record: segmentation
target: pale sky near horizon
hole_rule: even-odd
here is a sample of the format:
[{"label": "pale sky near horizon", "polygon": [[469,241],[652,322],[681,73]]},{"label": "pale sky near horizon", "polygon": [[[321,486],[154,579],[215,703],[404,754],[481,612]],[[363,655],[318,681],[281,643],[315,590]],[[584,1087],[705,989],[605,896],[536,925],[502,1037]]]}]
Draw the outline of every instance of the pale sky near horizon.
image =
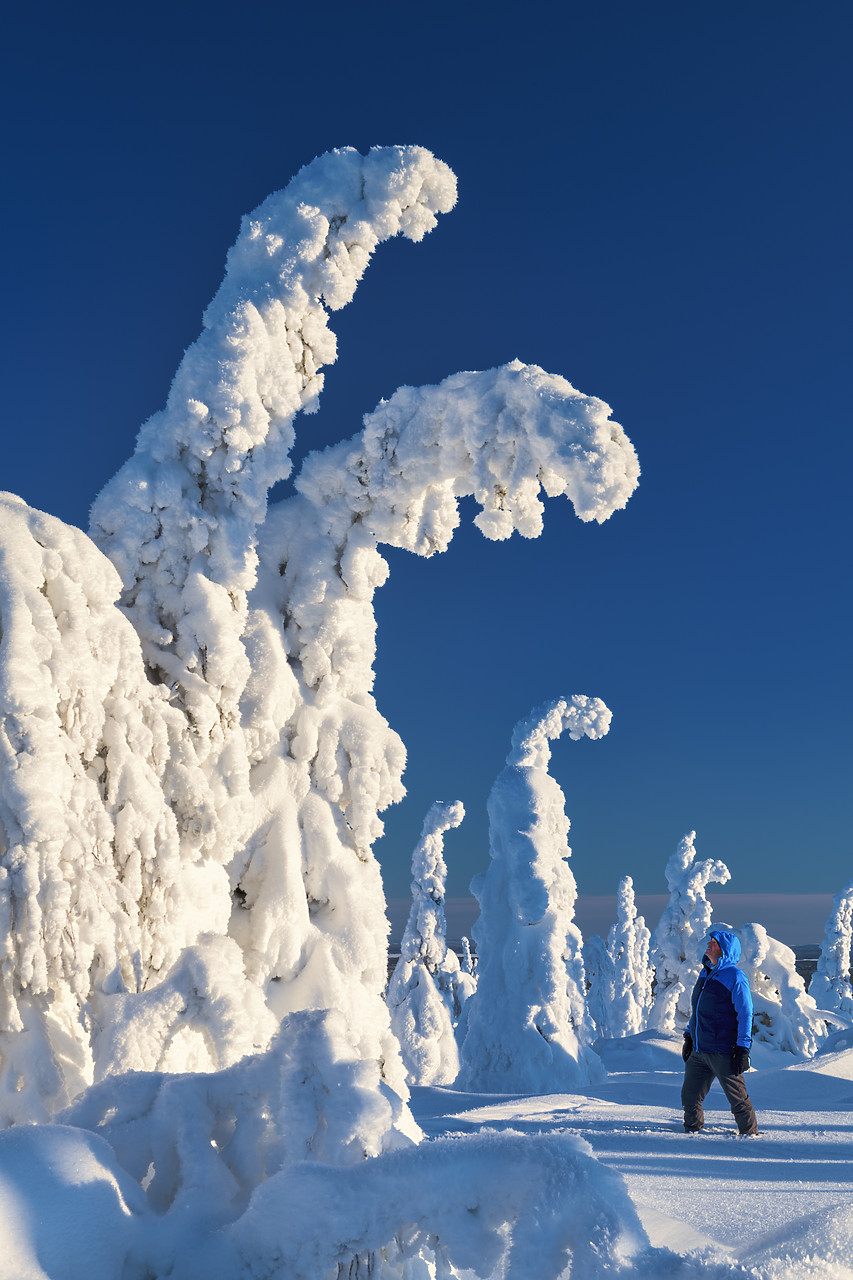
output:
[{"label": "pale sky near horizon", "polygon": [[[710,885],[706,894],[712,905],[715,925],[726,924],[737,930],[747,923],[760,923],[770,936],[790,947],[821,946],[826,921],[832,909],[832,894],[738,894]],[[606,939],[610,928],[617,920],[616,894],[580,895],[575,907],[575,920],[585,940],[593,933]],[[447,937],[453,941],[470,934],[479,913],[477,901],[469,896],[448,898],[445,905]],[[636,895],[636,908],[650,930],[654,929],[668,900],[667,893]],[[391,942],[399,942],[404,931],[411,904],[411,897],[396,897],[388,901]]]},{"label": "pale sky near horizon", "polygon": [[564,501],[548,503],[541,539],[487,545],[465,514],[448,553],[427,562],[393,551],[389,584],[378,592],[377,702],[408,747],[407,799],[386,817],[388,834],[377,847],[390,897],[406,896],[411,851],[433,799],[462,799],[468,817],[446,841],[450,894],[460,897],[488,859],[486,800],[518,719],[548,698],[578,692],[601,696],[614,712],[610,736],[600,742],[556,743],[552,771],[567,795],[573,870],[582,895],[608,895],[630,873],[640,894],[665,892],[664,865],[686,831],[697,830],[697,856],[723,859],[738,892],[835,893],[853,874],[850,828],[851,604],[849,595],[851,88],[852,9],[847,3],[668,3],[529,4],[509,21],[488,5],[324,5],[321,18],[290,2],[63,6],[52,0],[8,17],[0,87],[7,130],[3,336],[3,489],[84,528],[90,502],[131,450],[138,426],[164,403],[171,378],[218,283],[241,217],[317,154],[336,146],[413,142],[430,148],[458,173],[459,205],[422,244],[382,245],[350,306],[332,318],[341,357],[328,371],[320,415],[296,422],[300,452],[354,433],[363,414],[402,384],[435,383],[457,370],[492,367],[519,356],[608,401],[637,448],[643,476],[629,507],[601,527],[580,524]]}]

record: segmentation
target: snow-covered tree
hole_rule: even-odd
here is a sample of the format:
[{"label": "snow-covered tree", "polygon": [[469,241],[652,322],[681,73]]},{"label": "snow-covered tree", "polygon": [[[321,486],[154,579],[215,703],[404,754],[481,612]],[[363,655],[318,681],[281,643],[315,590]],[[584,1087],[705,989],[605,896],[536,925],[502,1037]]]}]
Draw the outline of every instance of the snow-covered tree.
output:
[{"label": "snow-covered tree", "polygon": [[587,1005],[598,1034],[602,1039],[615,1038],[617,1033],[611,1018],[611,1012],[615,991],[615,967],[606,943],[600,935],[594,934],[585,940],[582,950],[587,988]]},{"label": "snow-covered tree", "polygon": [[765,927],[751,922],[736,931],[742,946],[740,966],[749,980],[754,1005],[753,1036],[754,1044],[766,1043],[791,1054],[811,1058],[827,1035],[827,1025],[818,1007],[795,968],[796,957],[789,947],[768,936]]},{"label": "snow-covered tree", "polygon": [[652,1002],[653,970],[649,959],[650,945],[650,933],[642,916],[637,915],[632,878],[626,877],[620,881],[617,897],[617,922],[609,930],[607,948],[614,967],[614,991],[611,1006],[612,1036],[617,1037],[635,1034],[644,1030]]},{"label": "snow-covered tree", "polygon": [[711,882],[726,883],[731,877],[728,869],[720,860],[695,861],[695,831],[684,836],[666,866],[666,877],[670,893],[669,901],[653,934],[651,944],[651,958],[655,973],[654,1001],[648,1017],[648,1027],[667,1033],[684,1030],[690,1015],[690,997],[701,967],[705,940],[712,921],[712,908],[705,895],[706,886]]},{"label": "snow-covered tree", "polygon": [[451,1084],[459,1071],[459,1059],[454,1030],[464,1000],[470,992],[470,977],[461,973],[457,957],[447,946],[444,904],[446,876],[443,848],[444,832],[460,825],[465,814],[461,802],[436,802],[431,806],[412,859],[412,904],[401,944],[401,954],[386,991],[392,1029],[399,1041],[409,1084]]},{"label": "snow-covered tree", "polygon": [[[210,964],[218,938],[238,944],[243,982],[259,989],[274,1021],[256,1020],[258,1050],[276,1021],[297,1010],[338,1009],[348,1040],[340,1051],[374,1063],[401,1104],[394,1123],[410,1135],[403,1068],[383,998],[387,928],[379,869],[372,853],[382,809],[402,796],[403,747],[372,698],[375,622],[371,597],[387,575],[381,542],[429,555],[446,547],[458,522],[458,499],[472,493],[483,509],[475,521],[489,538],[538,535],[543,519],[539,493],[569,496],[580,519],[601,521],[625,504],[637,482],[637,456],[606,405],[531,365],[455,375],[438,387],[401,390],[380,405],[353,439],[306,460],[293,498],[266,512],[268,486],[288,473],[295,412],[313,409],[335,347],[326,314],[348,301],[377,243],[397,232],[418,240],[455,200],[455,178],[445,166],[420,148],[379,148],[365,157],[345,150],[318,159],[245,220],[201,336],[185,356],[164,409],[143,427],[134,456],[98,498],[92,513],[92,541],[13,500],[4,513],[12,569],[2,607],[2,727],[7,758],[1,800],[4,1040],[2,1068],[16,1118],[37,1118],[122,1061],[153,1069],[165,1060],[215,1068],[247,1049],[244,1034],[211,1055],[210,1025],[232,1026],[204,997],[182,1006],[131,998],[164,983],[196,981],[217,1000]],[[52,1069],[21,1072],[29,1050]],[[69,1041],[47,1052],[54,1022]],[[35,1095],[16,1083],[39,1077]]]},{"label": "snow-covered tree", "polygon": [[457,1088],[482,1091],[546,1092],[572,1088],[601,1076],[601,1064],[590,1048],[596,1033],[587,1007],[581,933],[573,921],[577,890],[568,862],[570,852],[563,792],[548,772],[551,741],[567,730],[572,739],[603,737],[609,729],[611,713],[599,699],[577,695],[545,704],[515,726],[506,766],[493,786],[488,802],[491,860],[487,871],[471,883],[481,909],[474,931],[479,960],[477,989],[466,1005],[466,1029]]},{"label": "snow-covered tree", "polygon": [[816,972],[811,981],[809,992],[819,1008],[848,1015],[853,1015],[853,991],[850,974],[851,964],[851,944],[853,940],[853,879],[834,898],[831,912],[827,920]]},{"label": "snow-covered tree", "polygon": [[163,789],[167,773],[182,778],[190,791],[198,782],[198,768],[183,735],[183,719],[168,702],[168,692],[147,680],[134,628],[113,605],[120,586],[114,568],[80,532],[6,494],[0,500],[0,1009],[0,1123],[44,1119],[91,1081],[98,1066],[97,1032],[110,993],[141,992],[206,931],[226,932],[230,908],[188,849],[182,858],[179,829]]},{"label": "snow-covered tree", "polygon": [[583,952],[588,988],[587,1001],[601,1038],[621,1038],[644,1030],[651,1003],[654,972],[649,959],[650,934],[642,917],[637,914],[631,877],[625,877],[620,882],[617,895],[617,922],[611,927],[606,944],[598,935],[592,935],[584,944]]}]

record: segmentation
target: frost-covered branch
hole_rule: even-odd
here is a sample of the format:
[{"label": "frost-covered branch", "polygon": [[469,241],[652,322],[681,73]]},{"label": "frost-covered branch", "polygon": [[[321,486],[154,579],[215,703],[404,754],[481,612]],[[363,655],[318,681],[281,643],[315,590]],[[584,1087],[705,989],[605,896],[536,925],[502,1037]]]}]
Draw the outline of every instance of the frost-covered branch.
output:
[{"label": "frost-covered branch", "polygon": [[[123,604],[133,618],[151,666],[184,688],[199,734],[215,730],[198,682],[222,692],[235,680],[233,643],[222,648],[229,613],[243,614],[242,595],[254,582],[254,528],[265,516],[268,487],[289,473],[296,412],[314,410],[323,384],[322,367],[336,359],[336,341],[327,324],[327,309],[336,310],[349,302],[376,246],[399,232],[416,241],[435,226],[437,213],[449,210],[455,202],[455,179],[447,167],[422,148],[375,148],[365,157],[350,149],[331,152],[305,167],[289,185],[243,219],[239,238],[229,253],[224,281],[205,314],[203,332],[183,358],[164,409],[148,421],[140,433],[135,454],[101,493],[92,511],[92,535],[119,568],[124,588]],[[221,587],[223,595],[204,587],[202,581]],[[197,655],[206,649],[206,672]]]}]

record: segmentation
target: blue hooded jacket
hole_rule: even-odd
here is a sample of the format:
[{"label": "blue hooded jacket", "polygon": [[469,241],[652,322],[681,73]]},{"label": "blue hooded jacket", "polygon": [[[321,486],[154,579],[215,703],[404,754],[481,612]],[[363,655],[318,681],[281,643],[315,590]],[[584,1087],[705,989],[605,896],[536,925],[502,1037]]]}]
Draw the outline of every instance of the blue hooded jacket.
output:
[{"label": "blue hooded jacket", "polygon": [[709,937],[714,938],[720,947],[722,954],[713,967],[703,967],[692,993],[692,1011],[687,1029],[695,1051],[718,1054],[730,1054],[735,1044],[749,1050],[752,1042],[753,1003],[747,977],[736,965],[741,953],[741,944],[734,934],[726,930],[719,929],[710,931]]}]

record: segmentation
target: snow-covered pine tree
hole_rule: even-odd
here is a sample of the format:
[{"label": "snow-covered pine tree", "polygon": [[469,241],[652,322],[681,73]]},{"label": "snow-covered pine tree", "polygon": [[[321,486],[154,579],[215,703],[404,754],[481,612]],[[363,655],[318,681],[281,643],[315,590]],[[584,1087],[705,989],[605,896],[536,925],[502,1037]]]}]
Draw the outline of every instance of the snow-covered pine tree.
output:
[{"label": "snow-covered pine tree", "polygon": [[620,881],[617,896],[617,922],[609,930],[607,948],[614,970],[614,986],[610,1009],[611,1035],[617,1038],[644,1031],[652,1002],[653,970],[649,959],[650,945],[650,933],[642,916],[637,915],[632,878],[627,876]]},{"label": "snow-covered pine tree", "polygon": [[613,1038],[618,1035],[611,1018],[611,1012],[615,990],[615,967],[605,942],[600,935],[594,934],[584,941],[582,950],[587,988],[587,1006],[599,1036],[603,1039]]},{"label": "snow-covered pine tree", "polygon": [[444,905],[446,869],[443,853],[444,832],[460,825],[465,813],[461,803],[436,801],[428,812],[412,860],[412,904],[401,944],[401,955],[385,991],[392,1029],[399,1042],[409,1084],[451,1084],[459,1071],[459,1058],[454,1031],[464,999],[471,993],[455,954],[447,947]]},{"label": "snow-covered pine tree", "polygon": [[851,985],[851,943],[853,939],[853,880],[850,880],[834,898],[832,909],[826,923],[817,969],[811,981],[809,993],[819,1008],[851,1016],[853,1012],[853,989]]},{"label": "snow-covered pine tree", "polygon": [[651,958],[655,973],[654,999],[648,1018],[648,1027],[668,1034],[684,1030],[690,1015],[690,996],[701,966],[704,944],[712,919],[712,909],[705,895],[706,886],[711,882],[726,883],[731,877],[728,869],[720,860],[695,861],[695,831],[684,836],[666,866],[666,877],[670,893],[669,901],[653,934],[651,944]]},{"label": "snow-covered pine tree", "polygon": [[545,704],[516,725],[505,770],[497,777],[489,798],[491,860],[487,871],[471,883],[482,913],[473,929],[479,957],[477,990],[466,1005],[466,1033],[461,1052],[462,1063],[457,1088],[481,1091],[548,1092],[571,1088],[601,1076],[603,1068],[590,1047],[596,1034],[587,1006],[581,935],[573,920],[577,889],[567,861],[570,852],[563,792],[548,772],[551,740],[568,730],[571,739],[600,738],[608,731],[611,713],[599,699],[577,695]]},{"label": "snow-covered pine tree", "polygon": [[806,991],[803,979],[795,970],[796,958],[791,948],[769,936],[763,926],[751,922],[736,931],[743,947],[739,965],[749,980],[754,1005],[753,1040],[755,1044],[767,1044],[799,1057],[811,1058],[827,1035],[827,1024],[810,992]]}]

